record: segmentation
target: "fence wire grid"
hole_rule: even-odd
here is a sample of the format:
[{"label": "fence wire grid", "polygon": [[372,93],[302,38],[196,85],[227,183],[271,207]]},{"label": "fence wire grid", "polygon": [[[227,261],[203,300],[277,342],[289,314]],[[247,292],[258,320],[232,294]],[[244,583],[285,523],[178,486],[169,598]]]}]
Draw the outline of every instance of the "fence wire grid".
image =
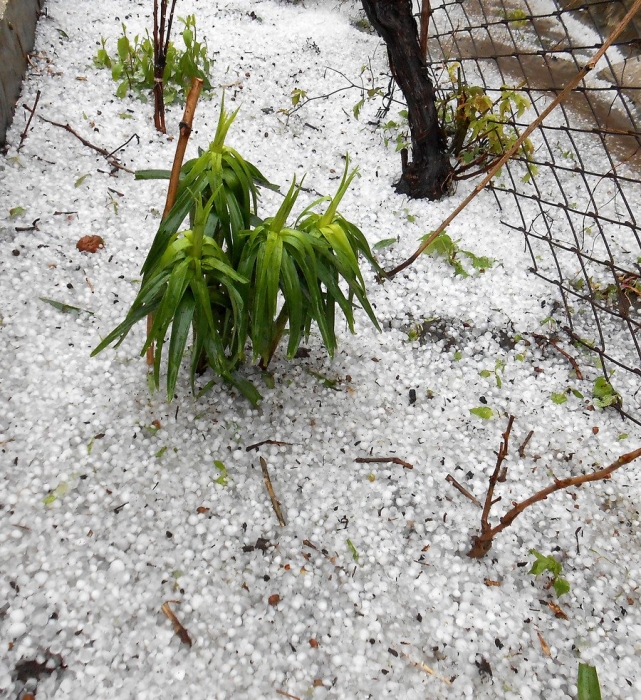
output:
[{"label": "fence wire grid", "polygon": [[[603,60],[533,134],[535,174],[523,181],[526,166],[522,158],[512,159],[490,186],[502,213],[502,224],[523,235],[532,261],[532,272],[554,286],[558,293],[557,309],[541,332],[556,340],[562,338],[597,354],[604,374],[616,390],[617,378],[625,374],[628,387],[620,412],[641,426],[641,229],[639,224],[641,191],[641,12],[611,46]],[[432,3],[428,45],[428,62],[438,84],[438,72],[458,62],[466,84],[482,86],[489,96],[498,98],[503,84],[525,95],[533,107],[521,118],[511,120],[518,132],[523,131],[592,57],[631,5],[626,1],[582,2],[575,0],[446,0]]]}]

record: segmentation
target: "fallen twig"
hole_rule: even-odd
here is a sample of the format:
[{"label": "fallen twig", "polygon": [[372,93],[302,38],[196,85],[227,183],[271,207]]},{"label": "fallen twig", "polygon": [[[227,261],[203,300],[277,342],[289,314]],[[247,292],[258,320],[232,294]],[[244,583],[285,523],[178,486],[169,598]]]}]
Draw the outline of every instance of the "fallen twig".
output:
[{"label": "fallen twig", "polygon": [[292,443],[268,439],[251,445],[245,448],[247,452],[253,450],[258,450],[261,446],[265,445],[288,446],[292,445]]},{"label": "fallen twig", "polygon": [[281,510],[280,505],[273,488],[265,459],[260,456],[260,462],[266,487],[271,500],[274,511],[281,526],[287,526]]},{"label": "fallen twig", "polygon": [[573,368],[577,379],[583,380],[584,378],[577,362],[576,359],[560,347],[555,339],[546,337],[546,336],[538,334],[531,334],[538,341],[542,341],[553,347],[555,349],[569,361]]},{"label": "fallen twig", "polygon": [[26,126],[20,137],[20,142],[17,148],[18,153],[21,150],[23,143],[27,136],[28,131],[30,127],[33,117],[36,111],[41,94],[41,90],[38,90],[36,96],[33,107],[30,111],[30,115],[27,122]]},{"label": "fallen twig", "polygon": [[402,466],[407,469],[413,469],[413,465],[397,457],[361,457],[354,460],[357,463],[393,463]]},{"label": "fallen twig", "polygon": [[518,452],[521,458],[525,458],[525,450],[534,433],[534,430],[530,430],[528,434],[521,445],[518,450]]},{"label": "fallen twig", "polygon": [[187,630],[180,622],[170,607],[169,603],[179,604],[181,601],[171,600],[162,604],[161,610],[166,617],[170,620],[175,634],[180,638],[181,642],[186,644],[191,647],[192,645],[192,641]]},{"label": "fallen twig", "polygon": [[[39,114],[38,118],[45,122],[57,127],[61,128],[76,137],[84,145],[90,148],[106,158],[111,166],[129,173],[134,174],[134,171],[129,169],[124,166],[105,149],[92,143],[83,137],[68,124],[63,124],[52,120]],[[23,106],[28,112],[33,112],[36,110],[24,105]]]},{"label": "fallen twig", "polygon": [[635,0],[619,23],[613,30],[601,47],[548,106],[541,113],[520,135],[512,145],[494,165],[484,178],[454,211],[427,237],[423,241],[416,251],[406,260],[391,270],[385,272],[385,277],[392,278],[413,263],[440,234],[444,232],[452,222],[486,186],[511,157],[515,154],[525,141],[540,125],[557,106],[561,104],[595,66],[611,45],[632,20],[641,7],[641,0]]},{"label": "fallen twig", "polygon": [[139,145],[140,139],[141,138],[135,133],[128,139],[122,144],[120,145],[109,154],[109,157],[115,156],[113,155],[127,145],[135,138],[137,139]]},{"label": "fallen twig", "polygon": [[623,455],[606,468],[584,475],[559,480],[555,478],[554,483],[525,500],[519,503],[515,503],[513,508],[508,511],[500,520],[499,524],[492,528],[488,526],[482,530],[480,535],[472,538],[473,547],[467,555],[474,558],[482,558],[491,549],[493,538],[512,523],[519,514],[534,503],[544,500],[551,494],[557,491],[588,482],[609,479],[612,473],[620,467],[633,461],[641,456],[641,448]]},{"label": "fallen twig", "polygon": [[470,492],[457,481],[452,475],[448,474],[445,480],[450,483],[461,493],[473,502],[478,506],[482,508],[483,507],[479,500]]}]

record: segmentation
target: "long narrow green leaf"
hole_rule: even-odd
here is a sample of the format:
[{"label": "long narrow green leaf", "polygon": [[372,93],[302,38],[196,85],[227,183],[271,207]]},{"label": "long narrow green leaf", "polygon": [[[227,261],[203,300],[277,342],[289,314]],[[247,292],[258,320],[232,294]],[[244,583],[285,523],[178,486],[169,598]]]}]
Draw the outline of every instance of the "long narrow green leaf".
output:
[{"label": "long narrow green leaf", "polygon": [[578,690],[578,700],[601,700],[602,697],[596,668],[587,664],[579,663],[578,678],[577,686]]},{"label": "long narrow green leaf", "polygon": [[168,398],[170,402],[173,396],[178,374],[193,318],[195,307],[195,299],[189,290],[183,295],[175,314],[172,323],[172,330],[170,340],[167,363],[167,390]]}]

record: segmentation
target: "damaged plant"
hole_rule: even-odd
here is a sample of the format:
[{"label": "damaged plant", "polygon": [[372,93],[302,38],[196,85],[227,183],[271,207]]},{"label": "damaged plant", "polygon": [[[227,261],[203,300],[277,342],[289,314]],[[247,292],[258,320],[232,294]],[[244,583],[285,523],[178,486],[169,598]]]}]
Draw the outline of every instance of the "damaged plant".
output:
[{"label": "damaged plant", "polygon": [[479,535],[472,536],[472,547],[468,553],[469,558],[482,558],[490,551],[495,536],[506,528],[527,508],[538,502],[543,501],[554,492],[594,481],[609,479],[612,473],[622,466],[628,464],[641,456],[641,448],[620,456],[617,460],[607,467],[588,474],[562,479],[555,478],[552,484],[520,502],[513,502],[513,506],[505,515],[501,517],[497,525],[491,526],[489,519],[490,511],[493,505],[501,500],[501,497],[494,498],[494,491],[498,482],[503,482],[507,477],[507,468],[503,464],[508,455],[508,446],[510,434],[514,420],[514,416],[510,416],[506,430],[503,434],[495,468],[490,478],[481,518],[481,531]]},{"label": "damaged plant", "polygon": [[[313,323],[317,324],[325,347],[332,356],[336,347],[335,322],[337,307],[343,312],[350,330],[354,332],[354,309],[360,304],[378,329],[378,325],[367,296],[357,257],[361,254],[380,271],[362,233],[336,210],[358,170],[349,171],[349,159],[335,197],[321,197],[305,209],[290,228],[286,224],[302,186],[294,181],[275,216],[261,220],[257,215],[257,186],[273,187],[259,171],[232,148],[223,143],[237,112],[226,114],[223,103],[214,140],[206,151],[182,166],[175,202],[160,226],[144,264],[142,286],[126,318],[94,349],[94,355],[114,342],[120,344],[134,324],[150,315],[151,319],[142,355],[155,344],[153,382],[158,388],[163,350],[169,335],[167,359],[167,393],[172,399],[181,362],[191,334],[190,382],[208,366],[254,404],[261,398],[255,387],[237,371],[244,360],[247,341],[251,342],[253,357],[266,370],[281,339],[288,333],[287,356],[293,357],[303,337],[308,337]],[[170,171],[141,171],[138,178],[168,178]],[[325,213],[316,213],[315,208],[324,201],[328,203]],[[184,219],[189,219],[189,230],[179,231]]]}]

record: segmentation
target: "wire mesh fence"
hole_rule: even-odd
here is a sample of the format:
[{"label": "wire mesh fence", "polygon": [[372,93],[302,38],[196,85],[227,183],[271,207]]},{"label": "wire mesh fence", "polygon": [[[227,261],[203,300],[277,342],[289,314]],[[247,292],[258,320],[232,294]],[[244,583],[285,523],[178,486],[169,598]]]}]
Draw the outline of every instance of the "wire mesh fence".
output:
[{"label": "wire mesh fence", "polygon": [[[641,426],[641,131],[641,13],[637,14],[594,69],[532,136],[534,149],[529,168],[522,155],[510,161],[490,185],[500,207],[504,225],[523,235],[532,260],[532,272],[554,286],[559,298],[543,332],[556,343],[561,338],[599,357],[602,371],[616,389],[617,377],[624,375],[629,388],[620,411]],[[427,57],[438,84],[439,72],[459,64],[465,84],[482,86],[488,95],[498,98],[504,85],[526,97],[532,107],[520,118],[512,117],[513,127],[522,132],[590,59],[632,4],[628,1],[530,0],[446,0],[432,3]]]}]

